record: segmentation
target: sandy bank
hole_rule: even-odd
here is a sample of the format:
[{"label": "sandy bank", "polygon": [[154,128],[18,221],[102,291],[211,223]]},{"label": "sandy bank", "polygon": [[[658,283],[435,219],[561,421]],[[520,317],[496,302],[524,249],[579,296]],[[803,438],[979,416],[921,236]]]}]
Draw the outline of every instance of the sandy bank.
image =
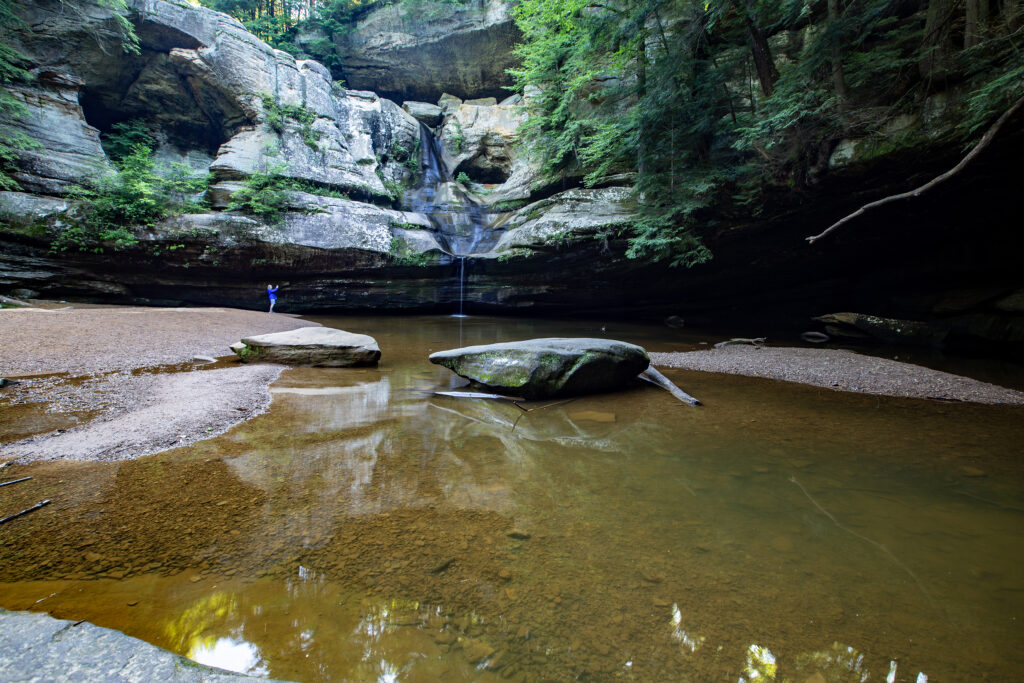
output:
[{"label": "sandy bank", "polygon": [[4,426],[4,413],[16,420],[26,406],[44,405],[47,413],[67,416],[65,428],[53,430],[51,418],[45,431],[0,447],[0,460],[117,460],[137,457],[188,444],[223,433],[235,425],[265,411],[271,401],[268,387],[280,373],[283,366],[218,364],[215,369],[192,361],[198,355],[215,357],[230,355],[229,345],[244,336],[287,330],[315,324],[283,315],[221,308],[177,309],[124,307],[68,309],[55,311],[0,309],[0,376],[22,376],[20,383],[0,390],[0,429]]},{"label": "sandy bank", "polygon": [[198,355],[217,357],[232,355],[229,346],[243,336],[290,330],[316,324],[286,315],[226,308],[178,308],[111,307],[105,308],[37,309],[0,309],[0,376],[35,375],[66,372],[77,375],[188,362]]},{"label": "sandy bank", "polygon": [[956,375],[897,361],[854,353],[846,350],[787,347],[759,347],[744,345],[734,345],[716,349],[691,352],[651,353],[652,364],[662,367],[742,375],[793,382],[838,390],[898,397],[925,398],[993,404],[1024,404],[1024,393]]}]

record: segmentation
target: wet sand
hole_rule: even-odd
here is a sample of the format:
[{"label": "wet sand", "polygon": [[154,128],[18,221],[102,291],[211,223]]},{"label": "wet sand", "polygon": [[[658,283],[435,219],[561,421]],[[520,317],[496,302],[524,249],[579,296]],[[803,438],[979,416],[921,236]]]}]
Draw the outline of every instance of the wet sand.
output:
[{"label": "wet sand", "polygon": [[0,460],[119,460],[139,457],[215,436],[266,410],[270,402],[269,385],[277,378],[284,366],[241,366],[229,361],[209,365],[195,356],[223,357],[230,354],[229,345],[245,336],[293,329],[316,324],[285,315],[220,308],[176,308],[113,307],[109,308],[0,309],[0,376],[20,378],[18,383],[0,390],[0,431],[12,436],[0,440]]},{"label": "wet sand", "polygon": [[773,379],[845,391],[897,397],[934,399],[992,404],[1024,404],[1024,393],[965,377],[897,361],[854,353],[846,350],[734,345],[696,352],[650,353],[652,364],[656,366]]}]

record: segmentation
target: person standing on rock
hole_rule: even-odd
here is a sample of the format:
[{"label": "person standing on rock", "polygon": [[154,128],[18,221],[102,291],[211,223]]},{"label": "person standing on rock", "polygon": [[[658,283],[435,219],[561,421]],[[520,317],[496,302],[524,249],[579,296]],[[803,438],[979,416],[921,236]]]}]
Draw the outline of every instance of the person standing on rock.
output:
[{"label": "person standing on rock", "polygon": [[274,313],[274,307],[277,298],[276,294],[278,287],[268,283],[267,289],[267,293],[269,300],[269,313]]}]

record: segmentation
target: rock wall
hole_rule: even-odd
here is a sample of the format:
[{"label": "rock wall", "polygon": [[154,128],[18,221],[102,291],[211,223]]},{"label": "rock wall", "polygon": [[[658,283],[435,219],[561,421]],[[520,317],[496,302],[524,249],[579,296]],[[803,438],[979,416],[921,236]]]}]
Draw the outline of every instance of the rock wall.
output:
[{"label": "rock wall", "polygon": [[505,0],[468,0],[464,2],[424,2],[413,16],[408,9],[397,4],[381,4],[357,22],[353,30],[335,35],[335,49],[342,62],[341,72],[347,84],[354,88],[370,90],[400,101],[409,100],[436,101],[445,91],[460,97],[506,97],[511,80],[505,71],[516,64],[512,49],[519,35],[510,13],[512,3]]},{"label": "rock wall", "polygon": [[[295,59],[262,43],[229,16],[193,5],[162,0],[136,0],[131,3],[141,47],[138,56],[122,52],[110,12],[87,4],[88,14],[80,15],[67,11],[68,3],[42,1],[25,7],[25,25],[45,28],[19,31],[16,46],[34,66],[35,81],[14,91],[26,105],[30,115],[4,123],[19,128],[40,144],[38,149],[25,155],[19,180],[26,191],[62,195],[75,182],[106,164],[98,133],[119,121],[142,117],[156,131],[159,142],[185,152],[199,151],[215,158],[209,168],[219,180],[241,179],[271,163],[286,163],[284,175],[365,197],[389,198],[382,179],[399,180],[407,174],[396,151],[414,149],[419,134],[417,122],[394,103],[369,93],[334,88],[329,71],[318,62]],[[270,125],[265,99],[277,107],[301,107],[316,114],[309,135],[298,121],[282,116],[277,130]]]}]

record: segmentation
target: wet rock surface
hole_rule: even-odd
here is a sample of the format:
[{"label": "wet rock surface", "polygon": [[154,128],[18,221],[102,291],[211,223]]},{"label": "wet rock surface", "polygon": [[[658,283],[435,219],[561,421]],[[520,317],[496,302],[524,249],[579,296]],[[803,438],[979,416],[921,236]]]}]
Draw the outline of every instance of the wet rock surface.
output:
[{"label": "wet rock surface", "polygon": [[255,680],[250,677],[204,666],[180,656],[114,630],[87,623],[56,619],[47,615],[0,610],[0,678],[7,681],[24,680],[80,680],[117,682],[170,681],[177,683],[230,683]]},{"label": "wet rock surface", "polygon": [[429,358],[431,362],[448,368],[477,385],[505,393],[531,398],[604,392],[619,389],[631,383],[650,363],[647,353],[641,347],[620,341],[582,338],[548,338],[468,347],[434,353]]},{"label": "wet rock surface", "polygon": [[376,341],[368,335],[356,334],[331,328],[308,327],[285,332],[243,338],[240,342],[231,347],[243,362],[278,363],[286,365],[329,367],[341,367],[375,365],[382,354]]}]

